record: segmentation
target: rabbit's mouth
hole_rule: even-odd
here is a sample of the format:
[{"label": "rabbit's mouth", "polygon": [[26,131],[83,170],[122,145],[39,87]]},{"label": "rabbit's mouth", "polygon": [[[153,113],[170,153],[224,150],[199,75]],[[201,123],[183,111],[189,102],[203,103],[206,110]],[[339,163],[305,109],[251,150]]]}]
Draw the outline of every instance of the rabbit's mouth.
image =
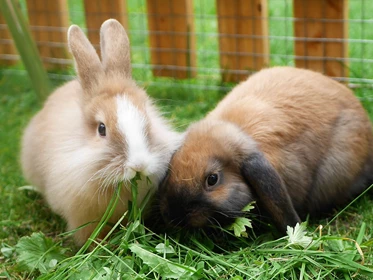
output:
[{"label": "rabbit's mouth", "polygon": [[129,181],[133,179],[136,175],[138,173],[142,176],[148,177],[152,175],[153,173],[151,169],[148,164],[144,161],[140,161],[136,163],[130,162],[132,163],[127,163],[126,166],[123,167],[123,172],[122,172],[124,181]]},{"label": "rabbit's mouth", "polygon": [[123,181],[129,181],[133,179],[136,175],[137,172],[131,168],[125,168],[123,174]]},{"label": "rabbit's mouth", "polygon": [[168,166],[161,161],[157,155],[153,154],[148,154],[140,158],[138,157],[128,160],[126,156],[118,155],[107,162],[102,162],[101,168],[91,177],[90,181],[98,181],[100,188],[110,188],[110,186],[116,186],[120,182],[129,182],[139,173],[143,179],[144,178],[149,177],[152,182],[158,182]]}]

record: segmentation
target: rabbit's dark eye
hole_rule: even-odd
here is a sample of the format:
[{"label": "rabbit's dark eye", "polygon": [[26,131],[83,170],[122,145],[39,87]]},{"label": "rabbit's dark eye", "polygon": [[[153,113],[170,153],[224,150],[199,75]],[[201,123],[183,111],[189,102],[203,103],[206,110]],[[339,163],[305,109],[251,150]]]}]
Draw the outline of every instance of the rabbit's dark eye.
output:
[{"label": "rabbit's dark eye", "polygon": [[98,131],[101,137],[102,136],[106,136],[106,129],[105,124],[101,123],[100,123],[98,127]]},{"label": "rabbit's dark eye", "polygon": [[210,174],[207,178],[207,182],[208,186],[213,186],[217,183],[219,178],[218,174],[214,173],[212,174]]}]

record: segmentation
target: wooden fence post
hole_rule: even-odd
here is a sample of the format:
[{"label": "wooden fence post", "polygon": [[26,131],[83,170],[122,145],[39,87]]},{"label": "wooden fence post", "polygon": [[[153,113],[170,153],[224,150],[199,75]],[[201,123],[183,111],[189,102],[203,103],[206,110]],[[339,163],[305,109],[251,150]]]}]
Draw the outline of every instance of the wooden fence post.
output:
[{"label": "wooden fence post", "polygon": [[67,0],[55,0],[51,1],[39,0],[26,0],[30,27],[32,33],[37,45],[44,64],[47,69],[61,69],[69,67],[69,65],[66,60],[70,56],[67,47],[67,30],[69,25],[68,16]]},{"label": "wooden fence post", "polygon": [[177,78],[187,78],[196,76],[196,60],[195,39],[193,17],[193,0],[147,0],[148,21],[150,41],[151,57],[151,62],[153,67],[152,71],[154,76],[165,76]]},{"label": "wooden fence post", "polygon": [[269,48],[268,33],[267,10],[267,0],[217,0],[217,12],[219,33],[220,66],[222,69],[222,78],[224,82],[236,82],[247,78],[249,74],[262,68],[268,65],[269,61]]},{"label": "wooden fence post", "polygon": [[324,73],[327,75],[337,77],[348,77],[348,71],[347,63],[348,53],[348,26],[347,22],[348,16],[348,0],[294,0],[295,34],[296,38],[295,45],[296,66],[310,69]]},{"label": "wooden fence post", "polygon": [[84,0],[84,7],[86,20],[87,32],[88,37],[90,41],[96,49],[98,53],[100,53],[99,49],[100,39],[100,34],[99,30],[103,22],[108,19],[113,18],[119,21],[128,33],[128,16],[126,4],[126,0],[111,0],[113,1],[105,0]]},{"label": "wooden fence post", "polygon": [[[12,65],[16,63],[18,59],[15,58],[17,55],[16,49],[13,43],[11,34],[8,30],[8,28],[4,18],[0,15],[0,66],[7,66]],[[9,56],[8,58],[5,56]],[[11,57],[14,56],[14,58]]]}]

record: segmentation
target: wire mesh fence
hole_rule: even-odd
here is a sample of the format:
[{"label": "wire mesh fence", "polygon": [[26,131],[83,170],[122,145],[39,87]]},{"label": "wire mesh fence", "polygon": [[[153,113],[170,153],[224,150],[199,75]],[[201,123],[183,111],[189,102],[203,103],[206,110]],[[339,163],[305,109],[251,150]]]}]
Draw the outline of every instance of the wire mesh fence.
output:
[{"label": "wire mesh fence", "polygon": [[[130,35],[133,67],[133,74],[136,80],[142,83],[203,89],[209,88],[226,90],[230,82],[237,82],[263,67],[275,65],[292,65],[311,69],[322,72],[354,87],[369,88],[373,86],[373,15],[373,1],[369,0],[196,0],[115,0],[111,1],[89,0],[58,0],[54,1],[38,0],[22,0],[20,4],[29,21],[30,27],[43,61],[53,79],[69,79],[73,73],[72,68],[72,61],[67,48],[66,35],[69,24],[77,24],[85,30],[89,38],[99,51],[99,28],[102,22],[108,18],[116,18],[124,25]],[[22,74],[20,67],[12,66],[20,61],[4,20],[0,17],[0,65],[15,74]],[[373,96],[368,93],[362,97],[368,99]]]}]

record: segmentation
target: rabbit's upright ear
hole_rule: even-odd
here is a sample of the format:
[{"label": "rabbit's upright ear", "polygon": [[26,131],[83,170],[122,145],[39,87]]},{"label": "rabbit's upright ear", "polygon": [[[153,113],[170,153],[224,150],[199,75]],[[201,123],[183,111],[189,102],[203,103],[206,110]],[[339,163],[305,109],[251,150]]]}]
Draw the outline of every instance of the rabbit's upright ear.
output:
[{"label": "rabbit's upright ear", "polygon": [[258,204],[264,207],[266,211],[270,214],[280,232],[285,232],[288,225],[293,227],[296,223],[300,222],[300,218],[295,210],[286,188],[285,187],[278,173],[261,152],[256,152],[246,157],[241,167],[242,174],[247,184],[252,187],[258,198],[259,199]]},{"label": "rabbit's upright ear", "polygon": [[83,88],[86,92],[92,92],[91,89],[96,86],[102,77],[104,73],[102,65],[96,51],[83,32],[78,26],[72,25],[68,31],[68,42],[69,48],[75,60],[75,65],[78,76],[80,81]]},{"label": "rabbit's upright ear", "polygon": [[123,27],[117,20],[113,19],[109,19],[104,22],[101,27],[100,34],[101,54],[103,66],[106,73],[115,74],[120,74],[126,77],[131,78],[130,46],[128,37]]}]

